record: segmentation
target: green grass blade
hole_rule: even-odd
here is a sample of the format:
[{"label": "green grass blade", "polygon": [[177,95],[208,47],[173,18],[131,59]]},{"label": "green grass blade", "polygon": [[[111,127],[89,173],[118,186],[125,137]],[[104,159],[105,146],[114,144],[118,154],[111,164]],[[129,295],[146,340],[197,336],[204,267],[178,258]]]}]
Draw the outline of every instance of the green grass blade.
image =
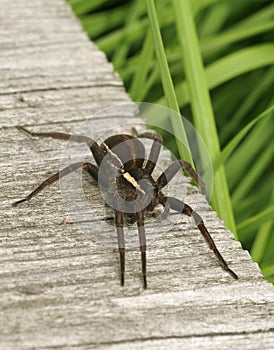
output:
[{"label": "green grass blade", "polygon": [[246,28],[239,29],[238,27],[234,27],[233,29],[228,31],[224,33],[218,33],[218,34],[203,40],[202,39],[201,46],[201,50],[204,55],[208,56],[212,54],[216,55],[218,50],[222,50],[231,44],[244,39],[269,31],[273,30],[274,26],[274,21],[272,19],[267,22],[261,23],[256,24]]},{"label": "green grass blade", "polygon": [[[120,70],[118,69],[122,69],[122,67],[126,65],[127,57],[132,45],[132,43],[130,43],[125,40],[126,38],[126,33],[119,43],[116,47],[113,53],[112,60],[114,64],[115,69]],[[125,17],[124,22],[123,29],[125,29],[129,27],[133,24],[139,22],[139,18],[142,12],[143,12],[144,4],[142,1],[135,1],[131,3],[130,2],[130,7]]]},{"label": "green grass blade", "polygon": [[[259,155],[255,154],[251,154],[250,159],[253,166],[247,167],[247,176],[244,176],[244,180],[240,182],[238,186],[235,189],[233,193],[232,199],[235,206],[239,205],[246,196],[251,192],[262,177],[267,171],[273,159],[273,149],[267,148],[269,149],[264,150],[265,143],[261,142],[259,153]],[[236,172],[235,177],[238,175]]]},{"label": "green grass blade", "polygon": [[94,1],[86,0],[68,0],[69,4],[72,6],[73,10],[77,16],[79,16],[87,13],[93,10],[96,10],[97,8],[102,6],[103,4],[108,2],[110,0],[92,0]]},{"label": "green grass blade", "polygon": [[[259,229],[254,242],[252,246],[251,253],[253,260],[259,263],[261,263],[263,259],[267,246],[270,241],[271,233],[272,235],[273,223],[273,219],[268,222],[264,223]],[[269,206],[270,206],[274,205],[274,188],[272,191],[272,196],[270,200]],[[273,260],[274,262],[274,258],[273,256]]]},{"label": "green grass blade", "polygon": [[[257,109],[261,115],[262,109],[263,108],[267,109],[268,104],[264,106],[260,107],[260,101],[270,94],[274,81],[274,67],[272,68],[261,70],[263,69],[258,69],[247,76],[243,76],[239,79],[232,81],[228,84],[226,84],[225,93],[220,96],[215,96],[215,106],[217,115],[222,115],[223,119],[227,121],[226,127],[221,129],[219,135],[222,140],[229,140],[234,137],[235,131],[239,130],[239,125],[243,125],[248,124],[250,117],[246,121],[246,116],[249,115],[254,119],[256,114]],[[233,105],[227,104],[227,97],[234,101]],[[252,90],[249,89],[247,95],[246,87],[253,86]],[[233,90],[233,96],[229,95],[229,90]],[[231,108],[222,109],[225,104]],[[258,80],[260,80],[261,84],[257,84]],[[223,88],[221,92],[225,92]],[[220,103],[218,107],[217,101]],[[235,105],[237,106],[235,111]]]},{"label": "green grass blade", "polygon": [[[195,126],[202,137],[208,149],[210,156],[214,159],[219,155],[220,151],[219,141],[207,84],[206,76],[203,66],[197,35],[195,28],[194,21],[190,8],[188,0],[182,1],[172,0],[176,16],[176,23],[178,36],[183,59],[184,69],[186,76],[189,89],[192,111]],[[236,236],[236,229],[228,187],[225,172],[222,165],[215,175],[214,188],[212,199],[213,206],[225,223]]]},{"label": "green grass blade", "polygon": [[273,138],[273,119],[269,118],[264,118],[254,127],[239,146],[236,152],[227,160],[226,165],[230,185],[233,190],[232,199],[234,205],[239,206],[248,193],[252,193],[252,188],[259,179],[266,175],[265,174],[264,169],[270,165],[273,157],[273,150],[271,146]]},{"label": "green grass blade", "polygon": [[124,5],[119,7],[119,11],[114,9],[107,12],[101,12],[90,15],[86,15],[81,18],[83,26],[87,33],[91,36],[95,37],[100,35],[104,31],[106,26],[105,23],[108,23],[108,30],[114,30],[117,26],[121,26],[124,22],[125,17],[128,13],[129,7],[128,5]]},{"label": "green grass blade", "polygon": [[134,75],[132,81],[130,88],[130,93],[132,97],[135,101],[142,101],[144,86],[146,85],[146,81],[149,70],[150,72],[152,58],[153,56],[153,50],[151,32],[149,31],[145,38],[140,56],[139,55],[138,65],[135,69]]},{"label": "green grass blade", "polygon": [[148,22],[146,18],[145,18],[141,20],[128,26],[128,27],[124,29],[123,27],[116,30],[111,31],[109,34],[98,39],[96,42],[100,49],[109,53],[110,53],[115,50],[116,47],[123,38],[129,43],[140,40],[140,38],[143,38],[144,33],[145,33],[148,26]]},{"label": "green grass blade", "polygon": [[213,167],[214,171],[216,171],[224,164],[226,160],[235,149],[237,146],[243,139],[251,128],[263,118],[268,117],[273,114],[274,108],[274,106],[272,106],[266,110],[258,116],[255,118],[249,123],[228,143],[223,150],[216,158],[213,162]]},{"label": "green grass blade", "polygon": [[254,242],[252,246],[251,253],[252,259],[260,264],[263,259],[266,249],[269,242],[270,236],[272,233],[273,226],[273,222],[269,221],[269,222],[264,223],[260,228],[257,234]]},{"label": "green grass blade", "polygon": [[211,88],[215,87],[227,81],[240,75],[258,68],[274,64],[274,44],[260,44],[237,51],[222,58],[210,65],[207,69],[207,77],[208,83]]},{"label": "green grass blade", "polygon": [[258,228],[260,225],[264,224],[269,221],[273,221],[274,215],[274,205],[253,216],[241,223],[237,226],[238,230],[242,230],[246,231],[250,230],[254,230],[254,228]]},{"label": "green grass blade", "polygon": [[268,280],[273,283],[274,283],[274,264],[272,265],[270,265],[266,267],[263,267],[261,268],[263,273],[267,280]]},{"label": "green grass blade", "polygon": [[[207,67],[205,71],[207,88],[212,89],[230,80],[243,74],[265,66],[274,64],[274,44],[260,44],[255,46],[243,49],[228,55],[216,61]],[[190,102],[190,92],[186,82],[184,82],[177,84],[175,91],[181,106]],[[156,102],[158,103],[162,103],[162,98]],[[200,74],[196,73],[197,77]]]},{"label": "green grass blade", "polygon": [[[193,161],[188,152],[185,151],[183,144],[189,149],[188,143],[183,124],[180,116],[180,112],[171,77],[168,66],[161,35],[156,12],[155,5],[153,0],[146,0],[153,41],[161,77],[163,88],[168,105],[170,109],[174,110],[177,114],[179,118],[171,118],[172,127],[175,135],[179,153],[181,158],[186,160],[193,165]],[[182,139],[182,143],[178,141]]]}]

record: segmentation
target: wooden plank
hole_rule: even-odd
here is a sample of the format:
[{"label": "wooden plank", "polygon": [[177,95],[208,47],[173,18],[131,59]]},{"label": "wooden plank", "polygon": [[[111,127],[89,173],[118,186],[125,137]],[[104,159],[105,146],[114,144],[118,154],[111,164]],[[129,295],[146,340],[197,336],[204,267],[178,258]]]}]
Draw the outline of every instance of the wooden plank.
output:
[{"label": "wooden plank", "polygon": [[[105,222],[106,210],[95,183],[84,175],[83,181],[88,200],[85,211],[76,197],[75,208],[77,215],[74,224],[66,211],[72,207],[64,202],[64,187],[54,185],[27,204],[16,208],[11,207],[12,202],[26,194],[46,177],[58,170],[63,157],[64,145],[61,141],[46,139],[31,139],[14,128],[19,124],[34,130],[54,130],[68,132],[74,130],[92,115],[92,138],[119,124],[121,130],[129,131],[132,125],[140,123],[120,80],[103,54],[89,41],[64,1],[14,1],[0,0],[1,10],[0,33],[0,101],[1,197],[2,215],[0,255],[0,343],[2,349],[93,349],[230,349],[272,349],[274,341],[274,287],[264,280],[257,266],[209,207],[206,201],[183,175],[176,176],[168,188],[168,193],[175,193],[198,211],[204,213],[205,222],[225,259],[239,276],[239,280],[235,281],[221,269],[197,230],[187,218],[175,215],[162,222],[147,217],[148,259],[148,289],[144,291],[142,287],[137,231],[136,227],[129,227],[127,231],[126,280],[124,288],[119,286],[119,261],[116,246],[115,228]],[[105,108],[121,103],[128,103],[123,115],[93,114]],[[158,173],[170,163],[170,155],[165,149],[161,155]]]}]

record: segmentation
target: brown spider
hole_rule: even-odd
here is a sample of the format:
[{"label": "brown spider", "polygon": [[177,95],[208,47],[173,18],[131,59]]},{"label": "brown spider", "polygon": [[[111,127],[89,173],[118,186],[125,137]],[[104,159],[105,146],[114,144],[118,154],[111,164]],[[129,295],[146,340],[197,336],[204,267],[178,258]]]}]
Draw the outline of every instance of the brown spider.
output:
[{"label": "brown spider", "polygon": [[[192,178],[201,185],[203,193],[205,193],[205,187],[199,176],[187,161],[181,160],[174,161],[155,181],[152,177],[152,173],[158,160],[163,141],[160,135],[148,132],[136,136],[121,134],[109,137],[100,145],[88,137],[55,132],[31,132],[22,127],[17,128],[33,136],[48,137],[88,144],[97,165],[80,162],[74,163],[48,178],[35,189],[26,197],[13,203],[14,206],[29,200],[47,186],[80,168],[86,170],[99,185],[102,190],[106,201],[111,201],[111,205],[114,210],[120,258],[121,287],[124,285],[125,263],[125,244],[123,226],[124,217],[131,223],[137,222],[139,236],[142,265],[143,286],[147,289],[146,270],[146,242],[144,224],[144,212],[153,210],[160,203],[164,208],[163,216],[167,216],[171,209],[193,218],[198,228],[211,249],[214,253],[223,269],[227,271],[234,279],[238,279],[237,275],[230,269],[220,253],[204,224],[202,218],[189,206],[183,202],[173,197],[168,197],[163,194],[162,190],[182,167],[186,169]],[[137,138],[148,138],[153,140],[149,158],[145,160],[145,149],[143,143]]]}]

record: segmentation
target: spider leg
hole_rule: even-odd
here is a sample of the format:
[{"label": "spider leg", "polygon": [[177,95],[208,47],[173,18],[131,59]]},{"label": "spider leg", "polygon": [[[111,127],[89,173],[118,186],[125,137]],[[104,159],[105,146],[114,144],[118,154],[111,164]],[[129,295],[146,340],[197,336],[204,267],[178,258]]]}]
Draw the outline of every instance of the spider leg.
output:
[{"label": "spider leg", "polygon": [[146,240],[144,224],[144,215],[143,211],[140,211],[136,213],[137,217],[137,222],[139,237],[140,247],[142,264],[142,268],[143,284],[145,290],[147,288],[146,269]]},{"label": "spider leg", "polygon": [[98,165],[100,165],[104,156],[104,153],[96,142],[90,138],[86,136],[79,135],[75,135],[58,132],[32,132],[20,126],[17,126],[17,129],[32,136],[44,137],[48,137],[56,139],[64,140],[68,140],[79,143],[84,143],[88,145],[92,153],[97,164]]},{"label": "spider leg", "polygon": [[230,269],[222,256],[218,250],[213,240],[205,226],[202,219],[199,214],[194,211],[191,207],[184,203],[184,202],[172,197],[162,197],[160,202],[167,202],[170,204],[170,208],[188,216],[193,218],[197,226],[204,238],[208,244],[210,249],[212,250],[219,261],[220,264],[222,268],[230,274],[234,279],[238,279],[238,276]]},{"label": "spider leg", "polygon": [[180,169],[183,168],[187,170],[191,177],[201,188],[201,190],[204,195],[206,194],[206,190],[205,185],[203,181],[196,171],[195,171],[189,163],[183,160],[176,160],[161,174],[157,180],[158,185],[160,190],[167,185]]},{"label": "spider leg", "polygon": [[162,136],[156,133],[150,132],[150,131],[139,134],[138,133],[135,129],[133,129],[133,133],[139,138],[144,138],[151,139],[154,141],[151,148],[149,157],[148,158],[144,168],[145,169],[147,170],[149,174],[152,174],[158,160],[161,148],[163,144],[163,141]]},{"label": "spider leg", "polygon": [[24,198],[13,203],[12,206],[14,207],[23,202],[28,201],[34,196],[44,189],[46,187],[50,185],[56,181],[73,172],[80,168],[82,168],[88,172],[97,182],[98,180],[98,167],[92,164],[88,163],[77,162],[72,164],[53,175],[48,178],[44,181],[27,196]]},{"label": "spider leg", "polygon": [[118,245],[120,258],[120,264],[121,282],[121,286],[124,286],[125,265],[125,243],[124,239],[123,220],[123,215],[121,211],[116,211],[115,209],[115,222],[117,230]]},{"label": "spider leg", "polygon": [[162,204],[164,206],[164,210],[161,216],[162,221],[163,220],[166,220],[169,215],[170,211],[170,205],[167,200],[166,202]]}]

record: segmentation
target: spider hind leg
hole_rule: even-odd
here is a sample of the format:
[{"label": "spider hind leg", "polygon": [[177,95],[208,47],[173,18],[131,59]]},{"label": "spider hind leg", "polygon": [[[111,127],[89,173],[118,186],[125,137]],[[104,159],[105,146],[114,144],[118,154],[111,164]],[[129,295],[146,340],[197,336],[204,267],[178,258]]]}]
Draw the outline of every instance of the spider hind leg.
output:
[{"label": "spider hind leg", "polygon": [[184,203],[184,202],[172,197],[164,197],[160,199],[163,203],[168,202],[170,206],[170,208],[176,211],[186,215],[193,218],[197,226],[208,245],[209,247],[213,252],[217,258],[222,268],[226,271],[237,281],[238,277],[234,271],[229,268],[226,262],[217,248],[211,236],[205,226],[202,219],[199,214],[194,211],[190,206]]}]

